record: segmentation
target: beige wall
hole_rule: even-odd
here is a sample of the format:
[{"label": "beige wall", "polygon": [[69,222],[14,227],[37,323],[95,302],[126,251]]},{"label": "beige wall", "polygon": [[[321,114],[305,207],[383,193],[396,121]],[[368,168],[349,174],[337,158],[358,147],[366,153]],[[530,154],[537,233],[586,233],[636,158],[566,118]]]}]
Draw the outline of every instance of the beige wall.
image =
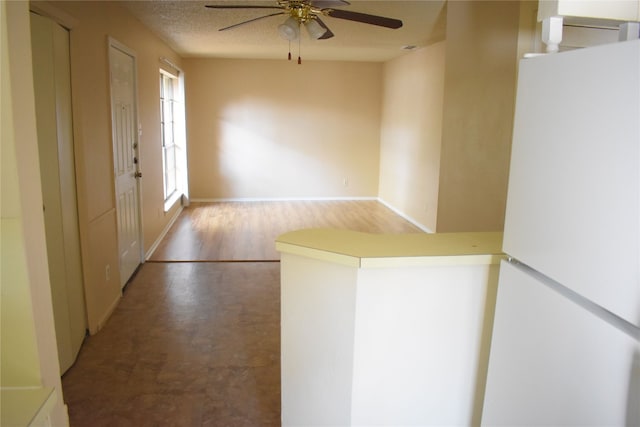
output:
[{"label": "beige wall", "polygon": [[193,199],[376,197],[378,193],[379,131],[381,103],[382,65],[378,63],[320,62],[307,61],[300,65],[284,60],[249,60],[185,59],[187,132],[189,147],[190,194]]},{"label": "beige wall", "polygon": [[[97,331],[119,299],[121,293],[117,275],[118,263],[112,153],[108,45],[108,37],[112,37],[136,53],[138,70],[138,116],[142,131],[140,142],[141,169],[143,173],[142,188],[142,203],[144,246],[146,250],[154,243],[169,222],[176,208],[165,214],[163,210],[163,190],[161,150],[159,139],[160,119],[158,71],[160,57],[166,57],[180,66],[180,57],[136,20],[117,2],[72,2],[34,2],[35,7],[41,7],[70,27],[71,61],[75,147],[78,190],[78,204],[89,329],[93,332]],[[105,268],[110,264],[111,278],[106,280]]]},{"label": "beige wall", "polygon": [[437,210],[442,120],[442,106],[444,91],[444,72],[445,42],[440,42],[385,63],[383,85],[383,102],[381,126],[381,145],[379,187],[379,197],[386,203],[429,230],[435,232]]},{"label": "beige wall", "polygon": [[[515,48],[518,18],[517,2],[449,2],[446,54],[441,43],[387,63],[305,62],[300,66],[283,60],[182,59],[128,14],[119,2],[69,2],[33,3],[54,11],[71,29],[72,83],[80,224],[89,326],[95,333],[121,295],[117,277],[105,278],[105,265],[115,272],[118,264],[112,158],[107,43],[109,35],[138,53],[139,117],[141,128],[142,210],[145,251],[153,245],[177,210],[163,213],[158,86],[159,57],[165,56],[186,70],[187,114],[191,197],[195,199],[241,198],[381,197],[391,205],[426,226],[441,231],[502,229],[515,80]],[[438,94],[442,54],[445,58],[444,110],[436,108]],[[442,114],[442,149],[440,163],[436,165],[438,118]],[[423,92],[427,100],[404,96],[415,89]],[[416,81],[413,88],[400,81],[404,75]],[[404,134],[396,124],[405,119]]]},{"label": "beige wall", "polygon": [[514,109],[519,12],[519,2],[499,1],[456,1],[448,3],[445,88],[440,182],[438,203],[437,232],[459,231],[499,231],[503,229]]}]

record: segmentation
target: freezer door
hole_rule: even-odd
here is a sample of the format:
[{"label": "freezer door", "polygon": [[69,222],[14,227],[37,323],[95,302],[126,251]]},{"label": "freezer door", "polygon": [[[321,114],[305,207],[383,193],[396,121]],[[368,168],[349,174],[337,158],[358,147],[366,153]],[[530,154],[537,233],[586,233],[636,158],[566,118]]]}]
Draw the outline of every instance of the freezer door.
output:
[{"label": "freezer door", "polygon": [[628,333],[619,329],[507,262],[503,262],[500,273],[497,302],[482,420],[484,426],[534,425],[539,426],[640,426],[640,342]]},{"label": "freezer door", "polygon": [[639,273],[640,207],[640,39],[522,60],[520,65],[504,238],[505,252],[636,325],[640,325],[640,277]]}]

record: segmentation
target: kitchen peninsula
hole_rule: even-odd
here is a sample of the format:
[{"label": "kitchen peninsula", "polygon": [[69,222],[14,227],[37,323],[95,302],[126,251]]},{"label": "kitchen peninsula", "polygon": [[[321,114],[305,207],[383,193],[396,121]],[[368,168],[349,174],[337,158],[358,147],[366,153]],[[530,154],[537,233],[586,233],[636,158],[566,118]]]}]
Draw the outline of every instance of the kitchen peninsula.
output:
[{"label": "kitchen peninsula", "polygon": [[281,254],[281,333],[282,425],[464,425],[479,424],[487,365],[499,264],[502,257],[502,232],[381,235],[334,229],[308,229],[287,233],[277,238],[276,247]]}]

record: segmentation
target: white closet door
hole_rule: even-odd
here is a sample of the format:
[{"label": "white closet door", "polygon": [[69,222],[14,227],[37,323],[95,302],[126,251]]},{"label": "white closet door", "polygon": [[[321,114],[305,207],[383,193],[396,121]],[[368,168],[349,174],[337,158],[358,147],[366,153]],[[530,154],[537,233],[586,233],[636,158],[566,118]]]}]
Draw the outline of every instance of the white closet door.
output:
[{"label": "white closet door", "polygon": [[65,372],[75,361],[86,333],[86,320],[77,209],[74,153],[72,131],[69,40],[69,32],[50,19],[31,13],[32,49],[39,152],[48,258],[56,334],[61,373]]}]

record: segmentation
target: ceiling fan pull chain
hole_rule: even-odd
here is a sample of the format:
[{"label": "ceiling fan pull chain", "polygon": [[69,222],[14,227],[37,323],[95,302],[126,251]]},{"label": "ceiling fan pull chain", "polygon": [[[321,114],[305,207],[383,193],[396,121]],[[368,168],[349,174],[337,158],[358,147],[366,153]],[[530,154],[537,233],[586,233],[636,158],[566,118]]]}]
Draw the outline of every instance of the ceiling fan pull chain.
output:
[{"label": "ceiling fan pull chain", "polygon": [[301,37],[299,37],[298,40],[298,65],[300,65],[302,61],[301,62],[300,49],[301,41]]},{"label": "ceiling fan pull chain", "polygon": [[289,39],[289,45],[288,60],[290,61],[292,59],[291,50],[291,42]]}]

